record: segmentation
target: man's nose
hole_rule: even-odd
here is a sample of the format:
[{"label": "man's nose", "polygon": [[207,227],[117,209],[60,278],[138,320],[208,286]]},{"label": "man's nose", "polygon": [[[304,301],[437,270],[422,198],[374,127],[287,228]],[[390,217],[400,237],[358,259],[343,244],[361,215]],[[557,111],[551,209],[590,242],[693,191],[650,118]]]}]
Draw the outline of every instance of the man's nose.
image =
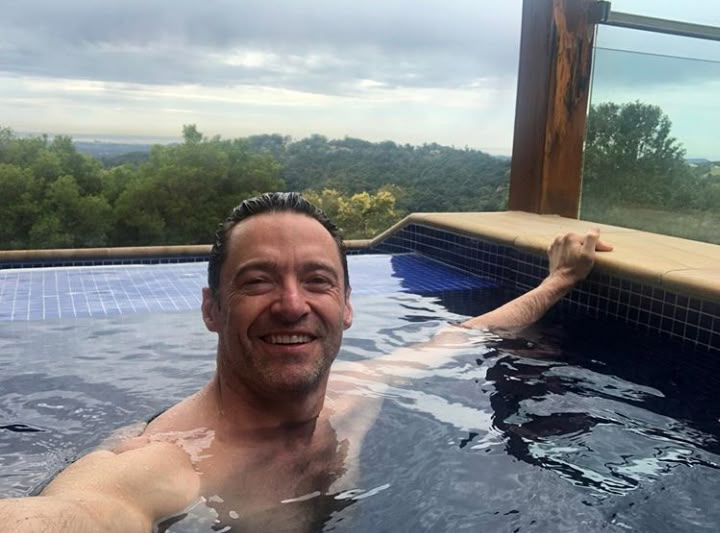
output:
[{"label": "man's nose", "polygon": [[274,314],[289,322],[293,322],[300,319],[308,313],[309,309],[308,303],[301,285],[298,281],[287,281],[283,284],[271,309]]}]

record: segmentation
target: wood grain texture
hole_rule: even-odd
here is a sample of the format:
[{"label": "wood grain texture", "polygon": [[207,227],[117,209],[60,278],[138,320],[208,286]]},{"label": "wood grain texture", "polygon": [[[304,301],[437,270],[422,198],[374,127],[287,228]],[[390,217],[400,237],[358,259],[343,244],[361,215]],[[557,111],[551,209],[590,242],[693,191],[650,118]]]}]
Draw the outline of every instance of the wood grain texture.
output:
[{"label": "wood grain texture", "polygon": [[590,85],[594,26],[588,21],[589,8],[593,0],[524,0],[523,9],[522,32],[510,191],[509,209],[577,218],[581,189],[582,151]]}]

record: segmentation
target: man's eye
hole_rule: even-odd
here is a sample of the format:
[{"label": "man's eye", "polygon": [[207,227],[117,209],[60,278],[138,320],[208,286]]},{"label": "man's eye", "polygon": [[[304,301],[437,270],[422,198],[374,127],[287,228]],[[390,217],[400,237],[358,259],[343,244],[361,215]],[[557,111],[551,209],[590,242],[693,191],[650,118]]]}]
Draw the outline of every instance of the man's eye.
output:
[{"label": "man's eye", "polygon": [[242,285],[247,288],[252,289],[262,288],[263,286],[267,285],[271,282],[264,278],[251,278],[244,281]]},{"label": "man's eye", "polygon": [[314,276],[308,279],[308,283],[312,285],[325,285],[330,284],[330,280],[326,277],[322,276]]}]

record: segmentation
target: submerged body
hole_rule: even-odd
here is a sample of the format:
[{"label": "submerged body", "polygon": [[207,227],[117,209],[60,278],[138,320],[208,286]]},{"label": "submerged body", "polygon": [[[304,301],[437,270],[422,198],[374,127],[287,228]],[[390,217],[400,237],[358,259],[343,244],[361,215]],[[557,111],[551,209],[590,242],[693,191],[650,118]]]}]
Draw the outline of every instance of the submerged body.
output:
[{"label": "submerged body", "polygon": [[[253,211],[253,206],[226,227],[217,248],[221,251],[216,282],[203,290],[202,316],[207,328],[217,334],[217,373],[201,391],[181,402],[153,421],[141,436],[126,441],[115,449],[118,465],[108,469],[113,455],[88,456],[61,474],[43,493],[44,502],[67,506],[64,512],[78,521],[76,532],[99,522],[112,529],[112,516],[132,516],[132,523],[121,523],[119,531],[144,531],[161,518],[181,512],[200,497],[224,520],[232,520],[239,530],[282,529],[281,524],[291,524],[294,530],[317,530],[316,513],[328,515],[324,506],[335,504],[319,496],[354,488],[362,442],[378,413],[381,401],[353,394],[353,365],[338,373],[329,387],[330,369],[340,347],[343,331],[352,325],[353,312],[342,245],[330,227],[313,212],[284,204],[280,208],[271,202],[285,202],[289,197],[275,194],[265,210]],[[538,288],[487,314],[465,321],[465,328],[509,329],[532,324],[592,269],[595,249],[606,249],[594,231],[584,235],[570,235],[557,239],[550,250],[550,275]],[[468,337],[460,328],[447,328],[425,345],[405,349],[365,364],[362,372],[375,374],[380,388],[393,373],[386,370],[399,360],[423,367],[445,362]],[[11,519],[29,515],[34,502],[26,500],[14,506],[0,503],[0,517],[4,511]],[[32,521],[17,520],[15,531],[32,531]],[[92,513],[88,516],[86,490],[92,490]],[[284,506],[280,502],[308,498],[302,505]],[[101,461],[113,475],[101,474],[94,462]]]}]

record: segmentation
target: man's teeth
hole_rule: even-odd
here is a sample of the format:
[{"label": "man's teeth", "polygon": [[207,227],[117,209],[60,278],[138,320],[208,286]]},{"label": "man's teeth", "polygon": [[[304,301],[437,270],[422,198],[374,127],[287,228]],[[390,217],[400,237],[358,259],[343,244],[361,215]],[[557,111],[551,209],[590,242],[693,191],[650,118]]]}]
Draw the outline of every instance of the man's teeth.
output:
[{"label": "man's teeth", "polygon": [[270,335],[268,338],[269,342],[273,344],[296,344],[309,342],[313,339],[308,335]]}]

